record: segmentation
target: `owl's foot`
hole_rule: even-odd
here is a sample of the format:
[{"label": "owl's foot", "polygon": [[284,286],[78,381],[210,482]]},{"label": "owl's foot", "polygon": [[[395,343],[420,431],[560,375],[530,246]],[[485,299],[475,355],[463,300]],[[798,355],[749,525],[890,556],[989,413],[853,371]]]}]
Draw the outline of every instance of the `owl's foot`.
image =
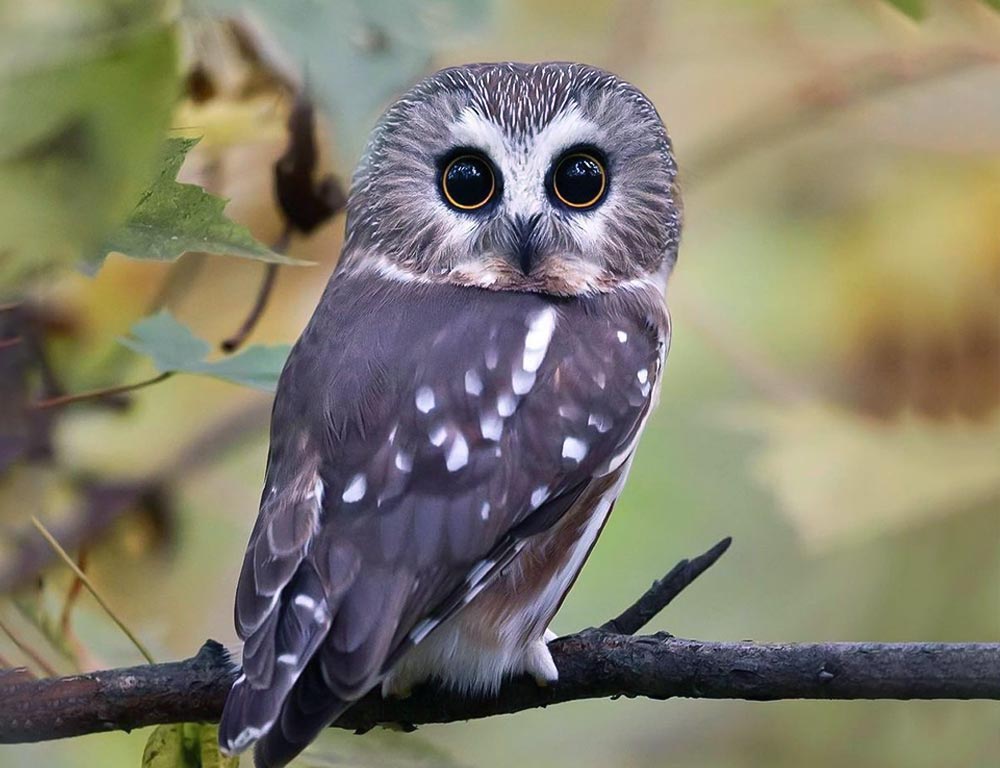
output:
[{"label": "owl's foot", "polygon": [[381,686],[381,692],[383,699],[387,699],[391,698],[400,700],[409,698],[412,694],[413,690],[413,681],[401,676],[391,674],[383,680]]},{"label": "owl's foot", "polygon": [[524,671],[533,677],[540,687],[546,687],[558,681],[558,671],[547,646],[548,642],[558,636],[550,630],[546,630],[544,637],[530,644],[526,650],[524,658]]}]

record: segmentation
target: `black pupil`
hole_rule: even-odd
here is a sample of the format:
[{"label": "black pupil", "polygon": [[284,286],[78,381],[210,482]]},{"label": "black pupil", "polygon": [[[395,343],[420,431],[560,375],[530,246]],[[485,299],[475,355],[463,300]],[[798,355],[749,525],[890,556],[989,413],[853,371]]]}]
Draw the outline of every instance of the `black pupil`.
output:
[{"label": "black pupil", "polygon": [[451,200],[459,206],[470,207],[478,207],[487,201],[491,194],[493,187],[493,175],[485,161],[474,157],[464,157],[456,160],[448,167],[444,181],[446,191]]},{"label": "black pupil", "polygon": [[586,205],[596,202],[596,198],[602,193],[603,177],[601,166],[593,158],[583,155],[573,155],[562,161],[557,169],[554,182],[560,197],[570,204],[579,205]]}]

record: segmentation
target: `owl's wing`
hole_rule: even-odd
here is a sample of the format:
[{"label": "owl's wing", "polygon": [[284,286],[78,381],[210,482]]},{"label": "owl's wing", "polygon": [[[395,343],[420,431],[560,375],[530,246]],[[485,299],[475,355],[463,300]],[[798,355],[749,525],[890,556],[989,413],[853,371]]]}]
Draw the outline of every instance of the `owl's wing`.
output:
[{"label": "owl's wing", "polygon": [[629,457],[651,403],[666,336],[661,310],[603,298],[555,302],[539,296],[337,277],[288,361],[275,404],[266,486],[237,589],[236,624],[244,643],[244,672],[230,694],[219,731],[223,746],[235,752],[267,733],[257,752],[263,765],[283,765],[353,700],[372,689],[398,656],[471,599],[515,556],[526,539],[556,523],[592,479],[615,469]]}]

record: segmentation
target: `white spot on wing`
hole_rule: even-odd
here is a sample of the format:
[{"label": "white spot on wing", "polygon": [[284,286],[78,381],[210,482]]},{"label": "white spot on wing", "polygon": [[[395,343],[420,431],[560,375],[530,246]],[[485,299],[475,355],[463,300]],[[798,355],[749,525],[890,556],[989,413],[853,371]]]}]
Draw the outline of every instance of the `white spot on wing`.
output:
[{"label": "white spot on wing", "polygon": [[541,486],[532,492],[530,499],[532,506],[536,508],[540,506],[544,502],[548,495],[549,490],[547,486]]},{"label": "white spot on wing", "polygon": [[439,623],[439,619],[424,619],[416,625],[409,635],[410,640],[415,644],[420,643]]},{"label": "white spot on wing", "polygon": [[572,437],[566,437],[563,442],[562,451],[563,458],[572,459],[578,463],[587,455],[588,449],[587,444],[582,440]]},{"label": "white spot on wing", "polygon": [[430,442],[435,446],[440,447],[444,443],[447,436],[447,429],[442,425],[437,425],[431,432],[429,436]]},{"label": "white spot on wing", "polygon": [[637,373],[637,378],[640,384],[646,384],[648,380],[648,370],[644,368],[645,369],[640,369]]},{"label": "white spot on wing", "polygon": [[497,367],[499,360],[499,350],[495,347],[489,347],[485,354],[485,362],[488,369],[493,370]]},{"label": "white spot on wing", "polygon": [[465,391],[470,395],[477,396],[481,394],[483,390],[483,383],[478,373],[474,370],[471,369],[466,371],[464,379]]},{"label": "white spot on wing", "polygon": [[545,356],[556,326],[556,313],[554,308],[549,307],[533,315],[528,321],[528,331],[526,336],[522,364],[524,371],[534,373],[541,365]]},{"label": "white spot on wing", "polygon": [[451,472],[455,472],[468,464],[469,452],[467,442],[461,434],[458,434],[453,441],[446,457],[446,467]]},{"label": "white spot on wing", "polygon": [[478,562],[469,573],[466,580],[471,585],[477,585],[495,564],[495,562],[487,559],[485,559]]},{"label": "white spot on wing", "polygon": [[344,502],[351,503],[359,501],[363,498],[366,492],[366,479],[363,473],[357,473],[351,480],[342,494],[342,499]]},{"label": "white spot on wing", "polygon": [[297,664],[300,658],[295,654],[287,653],[286,654],[282,654],[277,657],[277,663],[282,665],[293,666]]},{"label": "white spot on wing", "polygon": [[616,333],[619,342],[623,344],[627,342],[628,336],[626,332],[620,330]]},{"label": "white spot on wing", "polygon": [[491,506],[488,501],[483,501],[480,511],[480,516],[484,521],[488,519],[490,514]]},{"label": "white spot on wing", "polygon": [[312,597],[302,594],[304,595],[297,595],[294,600],[294,605],[302,607],[309,611],[313,611],[316,606],[316,602]]},{"label": "white spot on wing", "polygon": [[483,411],[480,415],[480,427],[482,435],[485,439],[497,441],[501,438],[503,424],[503,420],[499,414],[489,411]]},{"label": "white spot on wing", "polygon": [[594,426],[599,433],[603,434],[609,431],[612,424],[611,419],[600,414],[591,413],[588,418],[588,426]]},{"label": "white spot on wing", "polygon": [[520,395],[527,394],[535,383],[536,376],[534,372],[517,369],[512,373],[512,389],[515,395]]},{"label": "white spot on wing", "polygon": [[517,402],[516,397],[511,393],[503,393],[498,397],[497,404],[497,411],[500,417],[504,417],[505,418],[511,416],[515,411]]},{"label": "white spot on wing", "polygon": [[226,747],[223,751],[232,755],[241,752],[268,732],[275,722],[272,719],[259,728],[255,727],[249,726],[242,731],[233,739],[229,741]]},{"label": "white spot on wing", "polygon": [[421,386],[416,390],[415,402],[417,409],[423,413],[429,413],[435,406],[435,398],[433,390],[427,386]]},{"label": "white spot on wing", "polygon": [[396,455],[394,464],[400,471],[407,472],[411,471],[413,464],[413,457],[400,450]]}]

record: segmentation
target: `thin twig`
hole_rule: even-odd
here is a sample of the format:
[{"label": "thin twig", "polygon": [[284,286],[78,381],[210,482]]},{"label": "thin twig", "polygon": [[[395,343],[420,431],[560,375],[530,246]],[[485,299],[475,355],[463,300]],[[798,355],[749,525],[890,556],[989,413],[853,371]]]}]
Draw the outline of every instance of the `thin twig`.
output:
[{"label": "thin twig", "polygon": [[25,642],[4,622],[0,619],[0,629],[23,654],[27,657],[45,674],[50,677],[55,677],[59,673],[40,656]]},{"label": "thin twig", "polygon": [[57,407],[98,399],[107,398],[134,391],[160,383],[172,377],[175,372],[167,371],[145,380],[135,383],[87,391],[80,393],[68,394],[35,401],[31,406],[36,409],[41,409]]},{"label": "thin twig", "polygon": [[[84,587],[82,579],[74,574],[74,578],[67,593],[60,615],[59,624],[60,630],[64,637],[70,637],[72,634],[71,623],[70,625],[72,612]],[[86,550],[81,548],[78,555],[77,564],[81,572],[84,572],[86,567]]]},{"label": "thin twig", "polygon": [[82,571],[54,537],[33,514],[31,520],[33,524],[49,544],[77,576],[105,612],[116,624],[129,639],[144,658],[151,664],[156,664],[151,654],[119,617],[98,592],[86,574]]},{"label": "thin twig", "polygon": [[710,567],[728,550],[732,542],[732,537],[726,537],[706,552],[690,560],[685,559],[681,561],[661,579],[653,583],[649,590],[618,616],[602,625],[601,630],[617,634],[632,635],[644,627],[690,584]]},{"label": "thin twig", "polygon": [[[238,349],[244,343],[258,323],[266,307],[276,282],[279,265],[274,263],[265,264],[265,270],[263,278],[253,305],[250,311],[237,331],[221,343],[221,350],[227,353],[231,353]],[[284,254],[289,246],[292,234],[292,223],[286,222],[282,232],[272,246],[271,250],[277,253]]]}]

